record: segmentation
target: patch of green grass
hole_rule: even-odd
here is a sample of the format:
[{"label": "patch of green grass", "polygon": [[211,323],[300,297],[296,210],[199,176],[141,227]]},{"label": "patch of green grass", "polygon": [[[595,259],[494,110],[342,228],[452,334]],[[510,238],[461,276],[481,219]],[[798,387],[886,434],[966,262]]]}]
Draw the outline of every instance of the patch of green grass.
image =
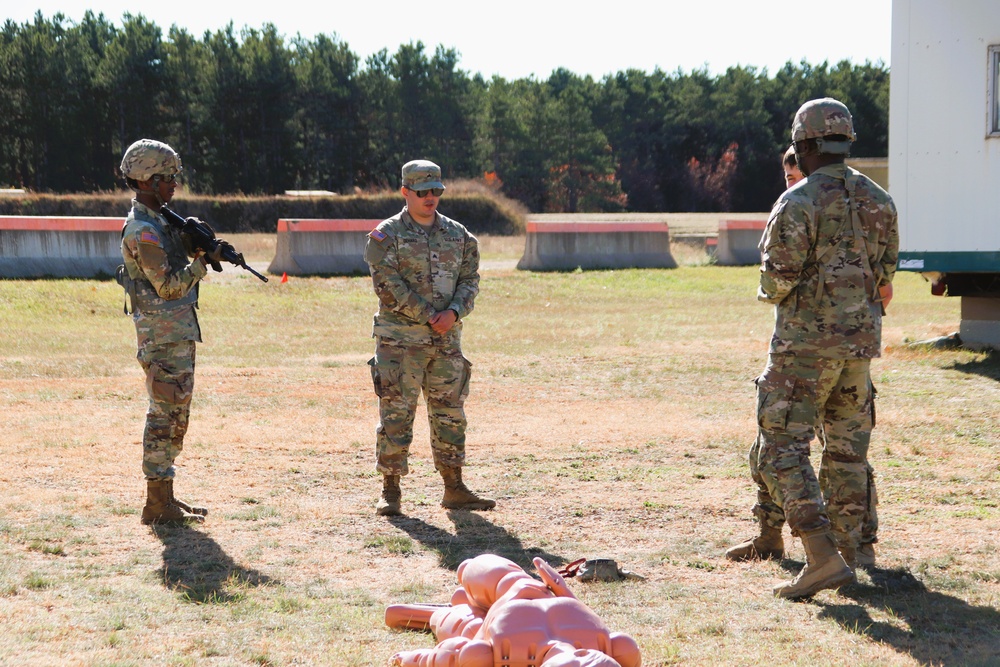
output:
[{"label": "patch of green grass", "polygon": [[306,608],[306,605],[299,599],[291,597],[279,597],[275,602],[274,610],[276,613],[287,614],[295,613],[301,611]]},{"label": "patch of green grass", "polygon": [[997,513],[993,511],[988,507],[977,507],[971,509],[952,512],[950,515],[955,518],[970,518],[974,519],[985,520],[993,518]]},{"label": "patch of green grass", "polygon": [[54,582],[39,572],[31,572],[26,577],[23,582],[24,587],[30,590],[44,590],[54,586]]},{"label": "patch of green grass", "polygon": [[253,652],[249,655],[248,659],[250,663],[264,667],[274,667],[277,663],[270,657],[268,653],[256,651],[258,652]]},{"label": "patch of green grass", "polygon": [[280,511],[272,506],[261,505],[257,506],[253,506],[249,509],[228,514],[225,518],[241,521],[251,521],[253,522],[276,518],[281,516]]},{"label": "patch of green grass", "polygon": [[28,544],[28,549],[49,555],[65,555],[63,544],[54,544],[36,539]]},{"label": "patch of green grass", "polygon": [[686,565],[690,568],[707,571],[709,572],[713,571],[718,567],[713,563],[702,560],[698,560],[694,561],[689,561]]},{"label": "patch of green grass", "polygon": [[392,536],[376,536],[366,541],[365,548],[374,549],[381,549],[391,554],[405,556],[411,555],[415,553],[415,547],[412,539],[408,537],[394,535]]}]

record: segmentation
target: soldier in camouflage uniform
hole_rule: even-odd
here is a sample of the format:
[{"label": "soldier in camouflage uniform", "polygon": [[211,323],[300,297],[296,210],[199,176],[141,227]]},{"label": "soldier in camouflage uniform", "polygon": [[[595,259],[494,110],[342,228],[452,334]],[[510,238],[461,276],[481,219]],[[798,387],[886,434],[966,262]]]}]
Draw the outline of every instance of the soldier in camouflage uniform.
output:
[{"label": "soldier in camouflage uniform", "polygon": [[[752,474],[762,479],[770,496],[805,547],[807,564],[794,580],[774,587],[776,597],[799,598],[854,581],[853,569],[868,501],[867,455],[874,416],[869,360],[880,355],[882,314],[891,297],[898,249],[898,227],[895,207],[889,195],[870,179],[843,164],[855,136],[851,115],[844,105],[829,97],[804,103],[795,116],[791,133],[799,166],[807,178],[786,191],[775,204],[761,241],[762,259],[759,300],[776,305],[776,319],[766,368],[756,382],[759,432],[750,455]],[[823,424],[825,455],[821,473],[822,487],[828,490],[826,504],[808,454],[817,423]]]},{"label": "soldier in camouflage uniform", "polygon": [[442,507],[457,509],[492,509],[496,501],[476,495],[462,481],[461,470],[465,460],[466,420],[463,407],[468,391],[471,365],[461,352],[462,320],[472,311],[479,288],[479,242],[464,226],[436,212],[444,188],[439,166],[426,160],[414,160],[402,166],[402,194],[407,204],[400,213],[380,223],[369,235],[365,252],[379,306],[374,322],[375,356],[369,361],[381,418],[376,430],[377,471],[383,475],[383,490],[376,509],[380,516],[400,515],[400,478],[408,473],[407,460],[418,397],[423,392],[427,406],[434,463],[445,483]]},{"label": "soldier in camouflage uniform", "polygon": [[[783,510],[772,499],[756,465],[758,447],[756,443],[751,452],[751,467],[752,477],[757,486],[757,502],[753,509],[754,515],[758,518],[761,528],[761,534],[727,550],[726,557],[731,560],[740,561],[783,558],[784,544],[781,534],[785,521]],[[856,552],[855,565],[862,567],[873,567],[875,563],[875,552],[874,545],[877,541],[878,520],[877,513],[877,494],[874,471],[870,463],[866,461],[866,471],[868,478],[868,491],[866,495],[866,508],[863,516],[861,540]],[[798,167],[794,145],[790,145],[782,155],[782,167],[787,189],[805,178]],[[837,489],[828,488],[826,482],[832,480],[825,473],[833,463],[828,458],[834,452],[824,445],[819,481],[825,498],[835,494]],[[829,515],[845,505],[841,502],[826,505]],[[825,443],[824,424],[818,423],[817,428],[820,441]]]},{"label": "soldier in camouflage uniform", "polygon": [[[172,199],[182,167],[179,155],[169,146],[156,140],[142,139],[132,144],[124,154],[120,170],[136,195],[123,229],[121,247],[124,263],[119,269],[118,278],[128,296],[137,333],[137,358],[145,374],[149,401],[143,438],[142,470],[147,480],[147,498],[141,518],[143,524],[164,522],[203,521],[208,510],[181,502],[173,495],[174,461],[181,451],[188,422],[194,380],[195,343],[202,340],[196,313],[199,280],[206,275],[207,260],[218,261],[218,257],[195,254],[190,260],[189,241],[160,215],[159,209]],[[222,253],[221,243],[214,254]]]}]

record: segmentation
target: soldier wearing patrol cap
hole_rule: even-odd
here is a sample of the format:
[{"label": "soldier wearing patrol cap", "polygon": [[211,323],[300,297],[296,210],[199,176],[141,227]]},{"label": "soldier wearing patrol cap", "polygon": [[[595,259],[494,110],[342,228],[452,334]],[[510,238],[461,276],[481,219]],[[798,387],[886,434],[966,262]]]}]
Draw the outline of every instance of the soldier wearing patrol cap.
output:
[{"label": "soldier wearing patrol cap", "polygon": [[[761,241],[762,262],[758,299],[775,305],[776,317],[767,366],[756,382],[758,435],[750,453],[751,474],[763,482],[764,497],[782,512],[794,534],[803,540],[807,564],[794,580],[774,587],[776,597],[800,598],[853,581],[865,510],[871,505],[867,455],[875,416],[870,371],[870,359],[880,356],[882,315],[890,300],[898,250],[897,213],[890,196],[875,183],[843,163],[855,138],[852,116],[845,105],[829,97],[804,103],[794,118],[791,134],[798,165],[807,178],[785,191],[774,205]],[[748,542],[760,554],[782,553],[781,535],[767,523],[767,505],[759,494],[755,512],[761,520],[761,535]],[[820,423],[824,442],[823,466],[818,480],[809,459],[809,445]],[[820,485],[828,492],[825,504]]]},{"label": "soldier wearing patrol cap", "polygon": [[[142,471],[147,481],[147,499],[141,515],[142,523],[202,521],[207,512],[205,508],[189,505],[174,497],[173,482],[175,474],[174,461],[181,451],[188,423],[195,368],[195,343],[202,340],[196,312],[199,281],[206,275],[208,259],[218,261],[219,257],[190,253],[188,240],[162,217],[159,209],[173,198],[182,167],[179,155],[167,144],[149,139],[140,139],[126,149],[120,167],[127,184],[136,194],[123,229],[121,247],[124,263],[118,273],[118,281],[124,287],[130,303],[137,334],[137,358],[145,374],[149,401],[143,435]],[[224,246],[220,243],[214,255],[220,255]]]},{"label": "soldier wearing patrol cap", "polygon": [[425,160],[414,160],[403,165],[401,193],[406,204],[400,213],[382,222],[370,233],[364,254],[379,302],[374,321],[375,355],[369,362],[381,417],[376,430],[377,471],[383,475],[383,490],[375,511],[382,516],[400,515],[400,478],[408,473],[408,456],[417,401],[422,391],[426,401],[434,464],[444,480],[443,508],[490,510],[496,501],[476,495],[464,485],[461,472],[465,461],[466,419],[463,406],[468,393],[471,365],[461,352],[462,321],[472,312],[479,289],[479,242],[463,225],[442,215],[436,208],[445,189],[438,164]]}]

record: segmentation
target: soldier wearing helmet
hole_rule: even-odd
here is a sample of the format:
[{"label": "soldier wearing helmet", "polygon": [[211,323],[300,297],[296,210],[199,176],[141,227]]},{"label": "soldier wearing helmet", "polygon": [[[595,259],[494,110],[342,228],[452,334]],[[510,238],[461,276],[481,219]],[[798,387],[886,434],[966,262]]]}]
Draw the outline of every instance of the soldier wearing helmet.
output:
[{"label": "soldier wearing helmet", "polygon": [[173,199],[182,167],[179,155],[167,143],[141,138],[126,149],[120,167],[127,184],[136,194],[123,229],[121,247],[124,263],[119,269],[118,278],[129,298],[137,334],[137,358],[145,373],[149,402],[143,436],[142,470],[147,481],[147,499],[141,515],[142,523],[202,521],[208,510],[179,501],[173,495],[174,461],[182,449],[188,422],[195,367],[195,343],[202,340],[196,313],[199,281],[206,275],[207,261],[218,258],[190,252],[186,239],[162,217],[159,209]]},{"label": "soldier wearing helmet", "polygon": [[814,149],[818,154],[848,156],[851,143],[856,140],[852,117],[847,107],[838,101],[831,98],[823,98],[808,102],[799,109],[793,121],[792,132],[792,139],[797,158],[804,149]]},{"label": "soldier wearing helmet", "polygon": [[[824,98],[804,103],[793,120],[792,133],[795,155],[806,180],[785,191],[773,207],[760,244],[762,260],[758,300],[775,305],[776,315],[766,369],[756,381],[758,434],[750,452],[751,475],[763,482],[754,511],[760,520],[760,535],[736,548],[763,557],[780,557],[783,550],[780,527],[774,528],[774,514],[782,514],[805,547],[807,564],[794,580],[774,587],[776,597],[800,598],[853,581],[863,537],[864,513],[874,502],[866,461],[875,415],[870,370],[871,359],[880,356],[882,315],[890,300],[898,250],[897,213],[891,197],[872,180],[844,164],[855,136],[850,110],[836,99]],[[818,480],[809,458],[809,445],[819,424],[825,449]]]},{"label": "soldier wearing helmet", "polygon": [[[725,554],[728,560],[741,561],[781,558],[784,552],[784,545],[781,533],[785,522],[784,511],[772,499],[759,472],[756,468],[752,477],[757,486],[757,503],[754,509],[761,526],[761,534],[728,549]],[[877,514],[877,495],[873,468],[869,462],[865,464],[868,481],[868,490],[862,528],[861,541],[856,554],[856,561],[859,566],[872,567],[875,563],[874,544],[877,540],[878,519]],[[794,144],[788,146],[782,157],[782,165],[786,185],[788,189],[805,178],[798,167]],[[843,489],[830,486],[830,475],[820,475],[820,482],[828,513],[845,506],[844,502],[836,498]],[[824,470],[838,464],[829,458],[836,453],[829,452],[824,448],[821,466]],[[853,126],[838,129],[845,137],[853,134]],[[821,431],[819,437],[823,439]]]}]

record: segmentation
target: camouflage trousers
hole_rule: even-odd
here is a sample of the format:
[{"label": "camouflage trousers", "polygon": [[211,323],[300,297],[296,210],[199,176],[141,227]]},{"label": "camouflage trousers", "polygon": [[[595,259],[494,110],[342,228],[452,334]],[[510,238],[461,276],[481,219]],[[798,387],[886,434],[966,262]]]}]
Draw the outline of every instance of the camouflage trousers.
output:
[{"label": "camouflage trousers", "polygon": [[137,358],[145,373],[147,393],[149,400],[143,437],[143,456],[142,469],[146,478],[152,480],[174,479],[174,461],[182,450],[184,436],[188,428],[191,399],[193,394],[196,344],[193,340],[157,345],[146,345],[138,351]]},{"label": "camouflage trousers", "polygon": [[413,434],[413,425],[418,399],[422,392],[426,401],[433,458],[436,469],[461,467],[464,463],[466,420],[463,406],[468,393],[471,365],[457,346],[409,344],[377,336],[375,356],[369,361],[376,395],[379,399],[380,421],[376,429],[377,471],[383,474],[408,475],[408,454]]},{"label": "camouflage trousers", "polygon": [[[855,546],[876,541],[877,524],[876,497],[873,471],[867,460],[871,432],[875,422],[874,391],[870,379],[870,359],[838,360],[771,355],[763,375],[757,379],[758,435],[749,453],[751,474],[758,487],[758,499],[753,511],[764,524],[780,529],[786,518],[794,534],[831,526],[839,546]],[[810,444],[818,430],[823,447],[819,479],[815,475],[810,459]]]}]

